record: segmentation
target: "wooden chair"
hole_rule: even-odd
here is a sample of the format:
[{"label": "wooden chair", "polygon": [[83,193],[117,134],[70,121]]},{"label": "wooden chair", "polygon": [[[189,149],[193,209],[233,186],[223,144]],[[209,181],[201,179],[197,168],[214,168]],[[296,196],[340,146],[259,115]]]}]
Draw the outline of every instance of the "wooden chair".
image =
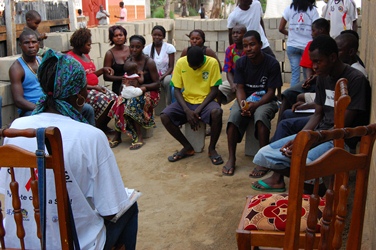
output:
[{"label": "wooden chair", "polygon": [[[251,245],[281,247],[288,250],[303,248],[308,249],[340,249],[342,245],[342,234],[344,229],[348,206],[352,206],[352,210],[347,249],[351,250],[360,249],[361,243],[368,184],[368,178],[373,146],[376,136],[376,123],[368,126],[320,131],[300,131],[294,142],[298,147],[294,146],[291,164],[290,178],[289,197],[285,232],[248,231],[246,235],[241,229],[242,225],[237,229],[238,249],[251,249]],[[312,146],[325,141],[351,138],[355,136],[361,136],[361,140],[359,153],[352,154],[346,151],[341,147],[334,147],[316,160],[306,165],[307,153]],[[317,228],[319,199],[318,194],[318,177],[337,175],[345,173],[346,178],[341,177],[342,183],[338,190],[333,189],[334,184],[330,185],[325,196],[326,204],[323,213],[320,233],[315,232]],[[316,179],[314,192],[310,198],[310,208],[308,216],[306,233],[300,232],[302,209],[302,200],[304,180]],[[356,171],[356,182],[354,190],[354,200],[349,201],[348,176],[349,171]],[[334,198],[337,192],[339,196],[338,204],[334,205]]]},{"label": "wooden chair", "polygon": [[[25,231],[23,226],[22,209],[22,205],[18,189],[18,183],[14,174],[14,168],[30,168],[31,188],[33,197],[34,215],[38,233],[35,237],[41,239],[39,206],[38,197],[38,181],[35,172],[37,166],[37,162],[35,152],[30,152],[14,145],[9,144],[0,147],[0,167],[9,167],[12,180],[10,187],[12,194],[12,203],[14,211],[14,217],[17,227],[17,236],[19,239],[20,249],[25,249],[25,241],[24,243]],[[49,169],[53,169],[54,174],[57,202],[58,218],[60,231],[61,249],[73,249],[73,243],[71,229],[71,222],[69,214],[68,199],[68,195],[66,187],[65,174],[62,143],[60,131],[57,127],[50,127],[45,130],[46,145],[49,153],[45,159],[45,166]],[[26,137],[31,138],[36,137],[36,129],[25,129],[23,130],[11,129],[0,130],[1,137]],[[1,249],[6,249],[6,244],[4,237],[6,233],[3,224],[3,214],[0,212],[0,239]],[[1,202],[0,207],[1,210]]]},{"label": "wooden chair", "polygon": [[[246,202],[238,228],[236,231],[236,235],[239,249],[251,249],[251,246],[283,247],[283,242],[284,232],[278,231],[267,231],[253,230],[249,231],[244,229],[244,219],[248,212],[248,207],[252,199],[252,196],[247,196]],[[344,118],[346,109],[352,99],[348,96],[347,85],[347,79],[342,78],[337,81],[335,88],[334,101],[334,118],[335,128],[344,128]],[[337,174],[335,179],[334,175],[329,177],[335,188],[334,189],[338,191],[340,184],[346,176],[343,174]],[[337,147],[344,148],[344,139],[336,139],[333,144]],[[303,247],[304,234],[300,234],[301,242],[300,247]],[[338,202],[338,194],[334,198],[334,202],[337,206]],[[318,244],[318,240],[315,241],[315,248]],[[328,237],[333,239],[333,233]],[[292,176],[290,176],[290,183]],[[290,184],[290,191],[292,188]],[[303,187],[301,191],[303,193]],[[302,195],[299,196],[302,198]],[[290,171],[292,171],[292,167]],[[290,197],[289,202],[290,204]]]}]

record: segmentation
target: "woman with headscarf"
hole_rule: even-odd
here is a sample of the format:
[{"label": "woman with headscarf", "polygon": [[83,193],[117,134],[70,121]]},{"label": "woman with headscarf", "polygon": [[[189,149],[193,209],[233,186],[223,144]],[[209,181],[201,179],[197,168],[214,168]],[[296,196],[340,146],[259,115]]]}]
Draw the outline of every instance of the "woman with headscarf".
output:
[{"label": "woman with headscarf", "polygon": [[120,96],[115,103],[110,111],[109,116],[115,118],[115,124],[118,131],[110,143],[111,148],[118,146],[122,142],[121,137],[121,132],[128,134],[132,140],[132,145],[130,146],[130,150],[136,150],[142,147],[144,144],[142,133],[142,128],[149,129],[155,127],[154,114],[154,107],[158,104],[160,96],[159,93],[160,86],[159,81],[159,76],[156,65],[153,59],[144,54],[142,50],[144,49],[146,43],[145,38],[139,35],[133,35],[130,39],[130,47],[131,57],[126,59],[137,63],[138,71],[143,71],[144,82],[140,87],[144,93],[140,96],[128,99],[124,99]]},{"label": "woman with headscarf", "polygon": [[91,48],[91,31],[86,28],[82,28],[75,31],[72,35],[70,39],[70,43],[73,49],[67,53],[69,55],[75,58],[84,68],[86,73],[88,94],[86,101],[89,104],[93,107],[95,112],[96,126],[104,132],[112,131],[106,126],[111,119],[108,117],[108,113],[117,97],[115,93],[103,86],[99,85],[99,77],[106,72],[112,76],[114,72],[111,67],[104,67],[97,70],[95,64],[91,59],[89,55]]},{"label": "woman with headscarf", "polygon": [[104,62],[103,67],[110,67],[114,70],[114,74],[110,74],[105,71],[103,76],[105,81],[112,81],[112,91],[119,96],[121,95],[122,80],[124,73],[124,63],[129,56],[130,56],[130,52],[129,47],[125,44],[127,41],[127,32],[125,28],[119,25],[114,25],[109,28],[109,35],[110,45],[113,45],[113,47],[107,51],[104,58]]},{"label": "woman with headscarf", "polygon": [[151,34],[153,41],[152,43],[148,45],[143,49],[143,53],[147,55],[153,59],[156,64],[159,76],[159,80],[161,83],[163,88],[166,92],[167,97],[166,102],[168,106],[171,102],[171,90],[170,85],[171,75],[173,71],[175,60],[175,56],[176,50],[173,45],[163,41],[166,37],[166,31],[163,26],[157,25],[153,27]]},{"label": "woman with headscarf", "polygon": [[[111,249],[112,247],[124,245],[126,249],[135,249],[137,233],[138,213],[137,203],[134,203],[116,223],[109,221],[122,209],[131,204],[130,199],[125,189],[113,152],[109,147],[106,136],[98,129],[86,123],[80,112],[85,102],[87,94],[86,86],[86,75],[84,69],[79,62],[67,55],[59,54],[49,49],[46,53],[38,70],[38,77],[44,94],[38,102],[36,108],[31,116],[19,118],[12,123],[11,128],[20,129],[47,127],[51,126],[59,128],[62,137],[67,188],[71,202],[74,220],[81,249]],[[58,223],[51,219],[46,221],[47,243],[46,249],[57,249],[61,248]],[[13,144],[30,151],[35,151],[37,146],[35,139],[18,137],[19,138],[5,138],[4,144]],[[16,233],[12,233],[16,228],[13,216],[6,216],[7,247],[16,247],[17,241],[10,238],[16,237]],[[51,170],[47,170],[47,200],[55,201],[56,197],[54,190],[55,185]],[[10,177],[5,167],[0,169],[0,190],[3,194],[9,187]],[[37,237],[25,237],[25,245],[26,249],[40,249],[40,242]],[[31,172],[25,168],[17,172],[18,182],[27,183]],[[26,231],[26,235],[36,235],[36,229],[31,219],[23,221]],[[47,208],[47,218],[57,218],[57,205],[53,202]],[[23,201],[23,209],[29,212],[33,211],[32,199]],[[31,197],[31,192],[24,189],[19,193],[27,197]],[[6,209],[10,209],[7,204],[11,204],[11,198],[7,194],[5,200]]]}]

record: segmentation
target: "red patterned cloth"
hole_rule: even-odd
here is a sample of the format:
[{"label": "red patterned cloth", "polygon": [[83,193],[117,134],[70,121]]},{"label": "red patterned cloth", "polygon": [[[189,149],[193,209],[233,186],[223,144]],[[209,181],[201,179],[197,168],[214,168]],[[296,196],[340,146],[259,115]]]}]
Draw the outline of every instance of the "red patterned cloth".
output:
[{"label": "red patterned cloth", "polygon": [[[260,194],[252,198],[248,207],[248,210],[244,219],[244,230],[257,230],[280,231],[285,231],[287,214],[288,194]],[[303,195],[302,206],[302,216],[301,220],[300,231],[304,231],[307,227],[307,221],[309,209],[310,205],[309,204],[310,195]],[[320,224],[323,210],[325,206],[325,199],[320,198],[319,209],[318,222],[316,230],[318,233],[320,229]]]}]

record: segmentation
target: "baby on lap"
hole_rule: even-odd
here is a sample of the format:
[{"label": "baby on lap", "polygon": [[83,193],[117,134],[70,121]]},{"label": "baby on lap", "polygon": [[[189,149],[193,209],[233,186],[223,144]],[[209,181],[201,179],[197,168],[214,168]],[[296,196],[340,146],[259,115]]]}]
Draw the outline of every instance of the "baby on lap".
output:
[{"label": "baby on lap", "polygon": [[129,99],[143,95],[143,91],[139,88],[142,83],[143,85],[144,79],[143,75],[142,73],[138,74],[138,70],[137,63],[132,61],[127,60],[124,65],[124,70],[125,72],[123,80],[123,88],[121,92],[121,94],[125,99]]}]

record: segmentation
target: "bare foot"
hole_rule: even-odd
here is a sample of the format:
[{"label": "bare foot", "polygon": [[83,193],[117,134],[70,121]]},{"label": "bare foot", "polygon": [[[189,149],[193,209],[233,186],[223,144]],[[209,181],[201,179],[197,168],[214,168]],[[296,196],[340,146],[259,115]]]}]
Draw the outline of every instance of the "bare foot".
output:
[{"label": "bare foot", "polygon": [[250,178],[260,178],[264,176],[270,171],[272,170],[269,169],[264,167],[258,166],[256,166],[249,175]]}]

